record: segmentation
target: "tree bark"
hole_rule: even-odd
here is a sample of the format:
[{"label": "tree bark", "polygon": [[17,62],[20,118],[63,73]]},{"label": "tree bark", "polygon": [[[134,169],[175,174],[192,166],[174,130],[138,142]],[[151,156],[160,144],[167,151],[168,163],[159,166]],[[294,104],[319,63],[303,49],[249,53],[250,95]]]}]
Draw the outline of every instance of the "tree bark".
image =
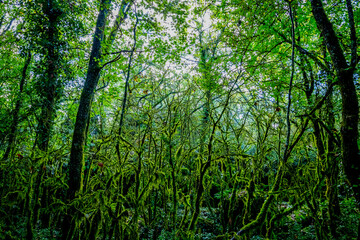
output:
[{"label": "tree bark", "polygon": [[91,104],[99,78],[100,70],[101,72],[100,59],[102,58],[101,47],[104,36],[104,32],[107,18],[109,5],[111,4],[111,0],[101,0],[101,9],[98,15],[91,53],[88,68],[87,75],[82,93],[81,92],[80,102],[76,119],[71,150],[69,168],[69,178],[68,183],[69,187],[68,192],[68,198],[73,199],[77,191],[81,190],[83,159],[84,150],[87,131],[87,125],[91,108]]},{"label": "tree bark", "polygon": [[[212,80],[209,75],[211,67],[211,61],[207,59],[210,51],[209,47],[201,47],[201,53],[199,67],[202,76],[205,87],[204,86],[205,92],[205,101],[203,109],[202,126],[200,138],[199,155],[198,157],[199,161],[199,176],[197,177],[197,181],[196,186],[197,190],[195,203],[194,210],[188,230],[192,231],[195,230],[198,218],[200,214],[200,209],[201,201],[204,190],[203,182],[204,174],[207,172],[202,170],[204,166],[209,164],[204,164],[202,158],[206,153],[204,150],[206,140],[209,134],[209,125],[211,106],[211,84]],[[201,35],[200,37],[200,43],[201,41]],[[210,146],[213,143],[209,143]]]},{"label": "tree bark", "polygon": [[40,150],[47,151],[51,134],[51,129],[55,115],[56,109],[55,105],[60,96],[61,88],[61,83],[58,78],[57,66],[60,58],[59,48],[60,44],[59,33],[57,27],[59,23],[59,18],[62,13],[62,11],[56,7],[52,0],[49,0],[47,4],[43,4],[43,11],[48,20],[46,23],[47,27],[47,38],[43,46],[44,50],[46,70],[43,77],[39,80],[40,88],[40,94],[42,97],[42,110],[38,122],[36,144]]},{"label": "tree bark", "polygon": [[[344,52],[341,48],[339,41],[332,24],[329,20],[324,10],[323,5],[321,0],[311,0],[312,12],[318,28],[324,37],[325,43],[333,63],[339,83],[342,100],[342,117],[341,132],[342,144],[343,164],[345,173],[351,185],[358,204],[360,207],[360,161],[359,148],[357,143],[358,137],[359,108],[353,76],[356,63],[357,59],[356,52],[352,51],[352,61],[351,66],[347,63]],[[352,14],[351,2],[347,1],[349,16],[353,15]],[[351,34],[352,46],[356,46],[356,37]],[[354,28],[350,16],[350,29]]]},{"label": "tree bark", "polygon": [[[101,0],[101,3],[96,25],[92,48],[85,83],[80,99],[73,136],[72,145],[70,156],[69,169],[68,189],[67,196],[68,200],[74,200],[76,192],[81,191],[82,187],[83,169],[84,161],[83,157],[90,113],[91,105],[96,88],[100,75],[101,68],[100,64],[102,56],[102,45],[109,6],[111,5],[111,0]],[[62,239],[72,239],[72,232],[75,230],[73,222],[73,209],[70,209],[64,219],[62,228],[63,234]]]},{"label": "tree bark", "polygon": [[31,61],[31,53],[32,52],[28,51],[22,73],[22,76],[20,81],[18,97],[15,106],[15,108],[12,115],[13,115],[12,123],[11,124],[9,137],[8,141],[8,145],[6,149],[5,153],[2,160],[6,160],[11,154],[14,147],[14,145],[16,138],[16,132],[19,121],[18,117],[22,103],[22,99],[21,97],[26,80],[27,76],[27,70],[29,65]]}]

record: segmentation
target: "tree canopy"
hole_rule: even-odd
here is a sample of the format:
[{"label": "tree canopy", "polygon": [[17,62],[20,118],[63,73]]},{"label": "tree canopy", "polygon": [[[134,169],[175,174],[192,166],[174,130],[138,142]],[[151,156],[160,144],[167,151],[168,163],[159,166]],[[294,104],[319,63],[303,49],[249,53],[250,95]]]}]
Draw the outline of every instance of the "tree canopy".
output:
[{"label": "tree canopy", "polygon": [[337,239],[360,239],[360,225],[359,78],[359,43],[360,2],[355,0],[277,0],[273,1],[247,0],[196,1],[174,0],[159,1],[141,0],[29,0],[22,1],[0,0],[0,239]]}]

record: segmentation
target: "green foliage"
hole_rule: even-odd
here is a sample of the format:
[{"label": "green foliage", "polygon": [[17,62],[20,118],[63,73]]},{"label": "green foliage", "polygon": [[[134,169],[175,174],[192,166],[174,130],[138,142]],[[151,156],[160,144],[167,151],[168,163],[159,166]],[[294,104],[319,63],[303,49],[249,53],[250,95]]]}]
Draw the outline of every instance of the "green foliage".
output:
[{"label": "green foliage", "polygon": [[[81,190],[70,200],[68,195],[70,170],[69,161],[80,99],[87,74],[96,18],[101,1],[84,1],[32,0],[15,3],[3,0],[0,6],[0,239],[59,239],[64,237],[64,218],[76,227],[67,231],[71,239],[320,239],[353,239],[358,235],[359,207],[344,171],[341,133],[342,111],[340,88],[331,85],[338,80],[332,59],[327,52],[313,16],[310,1],[284,1],[112,1],[107,20],[101,56],[96,62],[101,66],[98,84],[91,102],[84,149]],[[345,2],[323,1],[326,13],[333,24],[346,58],[350,60],[351,46]],[[294,82],[290,97],[291,22],[289,16],[289,3],[294,11],[296,40]],[[45,119],[49,125],[48,147],[38,149]],[[355,23],[360,18],[360,7],[358,1],[353,1]],[[25,66],[30,52],[31,57],[27,70]],[[119,13],[119,26],[113,21]],[[358,65],[353,75],[358,77]],[[285,137],[290,128],[290,138]],[[288,139],[290,146],[284,146]],[[288,109],[289,98],[292,102]]]}]

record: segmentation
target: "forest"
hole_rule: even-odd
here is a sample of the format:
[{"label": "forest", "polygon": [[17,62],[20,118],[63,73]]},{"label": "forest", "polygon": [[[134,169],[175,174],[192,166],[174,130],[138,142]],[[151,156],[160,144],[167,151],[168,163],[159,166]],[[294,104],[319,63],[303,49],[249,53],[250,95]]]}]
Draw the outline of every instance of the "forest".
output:
[{"label": "forest", "polygon": [[335,240],[360,239],[360,168],[359,109],[360,79],[359,72],[360,0],[83,0],[0,0],[0,239],[100,239],[104,240],[161,239],[302,239]]}]

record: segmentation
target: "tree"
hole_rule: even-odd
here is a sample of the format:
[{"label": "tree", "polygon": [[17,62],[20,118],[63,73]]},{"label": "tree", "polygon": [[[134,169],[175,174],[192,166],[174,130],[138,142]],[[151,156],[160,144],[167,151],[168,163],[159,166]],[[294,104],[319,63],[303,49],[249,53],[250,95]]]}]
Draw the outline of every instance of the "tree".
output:
[{"label": "tree", "polygon": [[345,239],[358,237],[359,202],[356,149],[358,138],[357,97],[359,86],[356,28],[360,7],[356,1],[251,1],[111,1],[62,1],[52,0],[12,2],[0,1],[0,105],[0,239],[58,238],[67,239],[236,239],[240,238],[295,239]]},{"label": "tree", "polygon": [[[95,90],[97,86],[100,77],[102,58],[102,50],[104,47],[104,37],[109,10],[111,6],[111,0],[102,0],[100,4],[100,8],[96,24],[91,53],[84,87],[80,98],[80,102],[75,124],[69,166],[69,178],[68,183],[69,187],[67,195],[69,200],[75,199],[75,193],[82,189],[83,168],[84,162],[83,155],[87,133],[90,114],[91,104],[93,100]],[[124,15],[119,14],[115,22],[114,30],[111,33],[110,40],[114,40],[115,36],[126,16],[128,8],[123,13]],[[71,230],[69,225],[71,222],[68,217],[64,222],[64,238],[66,239],[71,236]],[[123,4],[125,8],[129,3],[124,2]]]},{"label": "tree", "polygon": [[358,203],[360,202],[360,175],[358,170],[360,169],[360,160],[358,142],[358,105],[358,101],[354,81],[354,74],[355,68],[358,62],[356,32],[352,5],[350,0],[346,1],[348,16],[348,22],[350,30],[351,54],[350,64],[347,63],[346,56],[340,45],[339,41],[332,24],[329,20],[324,10],[322,2],[319,0],[311,0],[312,12],[317,24],[319,30],[323,36],[329,53],[336,72],[342,98],[342,125],[341,129],[343,161],[344,169],[348,179],[351,184]]}]

